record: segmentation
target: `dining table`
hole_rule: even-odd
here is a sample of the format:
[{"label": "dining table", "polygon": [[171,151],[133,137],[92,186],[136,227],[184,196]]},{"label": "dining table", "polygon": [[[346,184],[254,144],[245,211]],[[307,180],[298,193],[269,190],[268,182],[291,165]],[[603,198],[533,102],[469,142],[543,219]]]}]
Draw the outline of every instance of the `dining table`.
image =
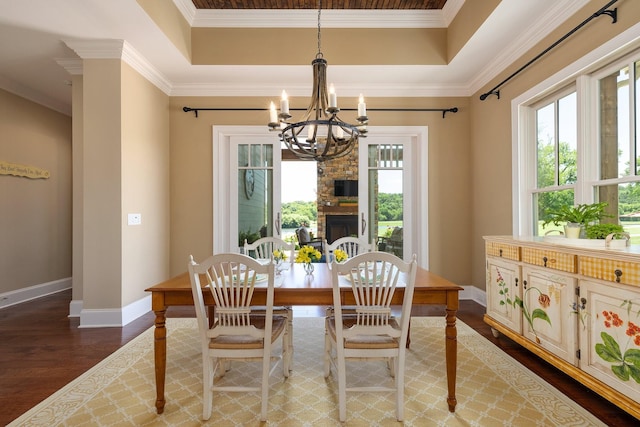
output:
[{"label": "dining table", "polygon": [[[457,343],[456,315],[459,305],[459,293],[463,288],[436,274],[418,266],[417,270],[412,305],[439,305],[444,307],[445,325],[444,329],[447,385],[448,390],[446,399],[450,413],[454,412],[457,403],[455,391],[456,385]],[[162,414],[166,403],[165,390],[167,346],[166,313],[169,306],[194,306],[189,274],[185,272],[146,289],[152,296],[152,309],[155,315],[154,344],[154,354],[156,389],[156,409],[158,414]],[[317,263],[311,276],[305,272],[302,264],[287,264],[288,268],[279,272],[274,293],[274,306],[333,306],[333,287],[330,267],[325,263]],[[264,305],[266,296],[266,287],[256,287],[253,298],[255,305]],[[398,286],[393,296],[392,305],[401,305],[404,297],[404,287]],[[351,290],[345,287],[341,294],[342,304],[354,304]],[[203,288],[205,304],[212,309],[215,305],[211,292]]]}]

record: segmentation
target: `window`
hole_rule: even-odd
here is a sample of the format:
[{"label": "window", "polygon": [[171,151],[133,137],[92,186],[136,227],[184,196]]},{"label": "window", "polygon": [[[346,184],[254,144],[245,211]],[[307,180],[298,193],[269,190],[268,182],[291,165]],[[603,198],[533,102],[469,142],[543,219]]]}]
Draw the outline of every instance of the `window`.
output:
[{"label": "window", "polygon": [[599,202],[608,202],[607,217],[602,221],[622,224],[631,235],[633,243],[640,243],[640,144],[637,133],[640,122],[640,50],[629,56],[602,64],[581,73],[571,72],[571,65],[564,73],[572,78],[544,83],[551,87],[563,89],[546,92],[538,87],[518,98],[514,103],[514,112],[518,118],[518,140],[514,140],[514,148],[519,163],[513,172],[518,185],[516,199],[514,234],[540,236],[559,227],[552,224],[542,227],[547,211],[566,205]]},{"label": "window", "polygon": [[533,192],[533,235],[543,234],[558,227],[552,224],[542,228],[541,224],[546,218],[546,209],[556,209],[562,205],[574,205],[574,186],[577,180],[577,114],[576,93],[573,89],[567,94],[563,94],[549,101],[542,102],[539,108],[534,107],[535,114],[536,150],[536,187]]}]

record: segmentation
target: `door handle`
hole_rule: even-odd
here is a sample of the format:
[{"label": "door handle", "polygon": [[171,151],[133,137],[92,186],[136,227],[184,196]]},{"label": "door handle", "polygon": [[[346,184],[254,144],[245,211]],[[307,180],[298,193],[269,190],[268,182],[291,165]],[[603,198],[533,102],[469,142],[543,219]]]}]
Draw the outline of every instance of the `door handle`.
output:
[{"label": "door handle", "polygon": [[363,211],[361,214],[362,215],[361,219],[362,229],[361,233],[363,236],[366,230],[366,227],[367,223],[365,219],[365,215]]},{"label": "door handle", "polygon": [[275,223],[277,235],[280,236],[280,212],[277,212],[276,216],[276,220]]}]

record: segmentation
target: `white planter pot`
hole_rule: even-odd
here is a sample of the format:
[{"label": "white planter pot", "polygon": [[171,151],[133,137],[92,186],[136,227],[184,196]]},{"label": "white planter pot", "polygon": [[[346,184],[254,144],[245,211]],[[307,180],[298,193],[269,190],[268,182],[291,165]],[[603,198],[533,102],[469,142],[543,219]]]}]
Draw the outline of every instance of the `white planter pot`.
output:
[{"label": "white planter pot", "polygon": [[576,239],[580,238],[580,236],[582,229],[583,229],[582,224],[576,223],[568,223],[564,226],[565,232],[565,236],[568,238],[572,238]]}]

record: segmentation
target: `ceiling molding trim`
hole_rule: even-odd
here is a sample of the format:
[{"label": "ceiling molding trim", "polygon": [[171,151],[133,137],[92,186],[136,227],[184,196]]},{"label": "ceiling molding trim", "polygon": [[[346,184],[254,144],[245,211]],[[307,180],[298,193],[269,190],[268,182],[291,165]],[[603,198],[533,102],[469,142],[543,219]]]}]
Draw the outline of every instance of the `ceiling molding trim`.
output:
[{"label": "ceiling molding trim", "polygon": [[66,70],[69,74],[74,75],[83,75],[83,63],[82,59],[70,58],[55,58],[55,62]]},{"label": "ceiling molding trim", "polygon": [[442,10],[443,20],[444,18],[445,27],[449,26],[464,4],[466,0],[447,0]]},{"label": "ceiling molding trim", "polygon": [[15,95],[58,112],[67,116],[71,116],[71,106],[52,98],[42,94],[41,92],[25,86],[19,83],[0,75],[0,89],[4,90]]},{"label": "ceiling molding trim", "polygon": [[[442,84],[436,85],[382,85],[364,86],[351,90],[346,86],[340,91],[341,96],[357,98],[360,93],[365,93],[367,98],[376,97],[384,98],[391,97],[464,97],[470,96],[468,86]],[[254,97],[258,96],[278,98],[282,88],[276,88],[272,85],[266,85],[254,84],[250,85],[244,84],[179,84],[173,86],[170,96],[180,96],[201,97],[205,96],[218,97]],[[287,87],[289,97],[309,97],[310,87]]]},{"label": "ceiling molding trim", "polygon": [[132,47],[129,43],[125,42],[123,51],[122,60],[128,64],[137,71],[144,77],[166,94],[169,95],[171,91],[171,82],[155,67],[148,61],[137,51]]},{"label": "ceiling molding trim", "polygon": [[[197,10],[195,18],[191,22],[192,27],[231,28],[317,28],[317,11],[308,9],[264,10],[232,10],[224,9],[208,10]],[[326,28],[443,28],[447,27],[442,10],[346,10],[338,10],[332,9],[322,11],[321,18],[321,27]]]},{"label": "ceiling molding trim", "polygon": [[103,40],[70,39],[62,41],[73,50],[83,59],[121,59],[125,41],[123,40],[111,39]]},{"label": "ceiling molding trim", "polygon": [[488,83],[508,67],[513,64],[524,55],[545,37],[578,11],[589,3],[589,0],[562,0],[556,2],[546,10],[545,14],[541,18],[534,21],[532,25],[519,34],[507,48],[502,50],[495,55],[492,60],[488,62],[484,68],[478,72],[470,83],[470,93],[471,95],[480,90]]},{"label": "ceiling molding trim", "polygon": [[129,65],[144,77],[166,94],[169,95],[171,88],[171,83],[164,75],[127,42],[123,40],[64,40],[65,44],[72,49],[83,59],[120,59]]},{"label": "ceiling molding trim", "polygon": [[173,0],[174,5],[176,6],[183,16],[188,23],[192,26],[197,14],[197,10],[192,1],[190,0]]}]

